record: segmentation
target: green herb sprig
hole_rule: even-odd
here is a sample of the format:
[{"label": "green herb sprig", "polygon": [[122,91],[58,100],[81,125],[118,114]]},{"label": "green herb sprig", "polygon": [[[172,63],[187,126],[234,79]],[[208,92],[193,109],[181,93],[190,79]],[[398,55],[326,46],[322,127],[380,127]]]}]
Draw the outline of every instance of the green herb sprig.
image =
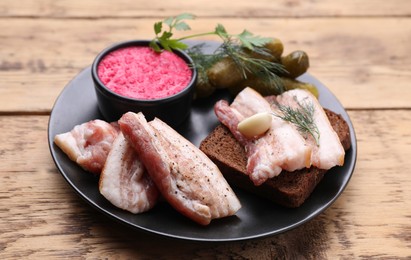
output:
[{"label": "green herb sprig", "polygon": [[[188,45],[182,42],[181,43],[182,38],[178,39],[174,39],[172,38],[174,34],[173,31],[175,30],[180,31],[184,31],[191,30],[191,27],[183,20],[192,20],[196,18],[193,14],[184,13],[175,17],[171,17],[167,18],[162,21],[156,22],[154,25],[155,38],[150,41],[150,47],[157,52],[161,52],[163,47],[166,50],[170,51],[179,49],[184,50],[188,48]],[[168,30],[163,29],[164,24],[168,26]],[[162,48],[159,46],[161,44]]]},{"label": "green herb sprig", "polygon": [[190,56],[194,59],[196,66],[204,71],[212,66],[216,62],[222,58],[228,56],[233,60],[242,74],[244,79],[247,79],[247,75],[256,75],[260,78],[267,81],[276,88],[277,93],[281,93],[285,90],[278,74],[286,74],[286,70],[284,69],[283,65],[260,58],[255,58],[247,55],[247,51],[253,51],[259,54],[268,57],[272,55],[263,47],[273,39],[271,38],[257,36],[244,29],[240,34],[229,34],[223,25],[218,24],[213,31],[198,34],[194,34],[178,38],[173,37],[175,31],[184,31],[191,30],[191,27],[187,24],[185,20],[193,20],[196,18],[193,14],[184,13],[177,16],[167,18],[154,24],[154,28],[155,36],[150,43],[151,48],[160,53],[164,49],[169,51],[176,50],[186,50],[190,47],[182,41],[189,39],[209,35],[218,36],[222,41],[222,43],[213,54],[202,54],[200,49],[192,48],[188,52]]},{"label": "green herb sprig", "polygon": [[[216,26],[214,31],[190,35],[175,39],[173,38],[174,30],[179,31],[187,31],[192,29],[184,20],[194,20],[196,16],[188,13],[184,13],[177,16],[167,18],[154,24],[154,28],[155,36],[150,43],[150,45],[155,51],[162,52],[159,44],[166,50],[170,51],[179,49],[182,50],[188,49],[188,45],[182,42],[182,41],[187,39],[209,35],[215,35],[220,37],[226,43],[230,42],[233,46],[234,39],[238,41],[240,46],[252,50],[256,47],[261,47],[265,44],[271,41],[271,38],[262,37],[253,35],[252,33],[246,30],[239,34],[228,34],[224,26],[220,24]],[[168,29],[164,29],[164,24],[168,26]]]},{"label": "green herb sprig", "polygon": [[283,120],[294,124],[301,133],[305,134],[307,133],[313,137],[315,141],[317,146],[319,146],[320,133],[317,126],[314,121],[314,114],[315,110],[314,105],[310,102],[305,102],[303,103],[298,101],[294,95],[294,100],[298,103],[298,108],[294,108],[276,103],[276,104],[279,109],[280,113],[275,113],[273,114]]}]

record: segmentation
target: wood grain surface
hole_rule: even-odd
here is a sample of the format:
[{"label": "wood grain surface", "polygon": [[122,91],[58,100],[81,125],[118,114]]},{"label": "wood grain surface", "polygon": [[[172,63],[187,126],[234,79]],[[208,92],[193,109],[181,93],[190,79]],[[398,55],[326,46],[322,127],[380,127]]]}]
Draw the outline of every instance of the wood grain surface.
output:
[{"label": "wood grain surface", "polygon": [[348,186],[342,195],[331,207],[318,217],[294,230],[277,236],[243,242],[221,243],[200,243],[174,240],[152,235],[125,227],[100,214],[83,201],[69,186],[55,168],[47,146],[47,116],[0,116],[1,143],[5,144],[0,150],[0,197],[2,203],[0,209],[0,254],[1,258],[84,257],[88,258],[111,257],[132,258],[136,256],[143,258],[155,258],[182,257],[179,259],[191,259],[195,257],[214,257],[216,252],[223,258],[236,258],[271,259],[275,257],[333,258],[338,257],[408,257],[411,252],[411,203],[409,199],[411,195],[411,180],[406,169],[411,168],[411,151],[409,147],[411,143],[411,111],[351,111],[350,115],[356,130],[359,150],[356,170]]},{"label": "wood grain surface", "polygon": [[355,17],[368,16],[408,16],[411,9],[411,2],[404,0],[373,0],[369,1],[353,0],[346,0],[342,3],[331,0],[312,1],[292,0],[258,0],[254,1],[244,0],[238,0],[234,3],[230,0],[211,1],[207,0],[185,1],[153,1],[149,3],[139,0],[134,1],[126,0],[109,1],[91,0],[84,1],[80,0],[39,0],[35,1],[27,0],[16,1],[12,0],[2,0],[0,6],[0,15],[6,17],[27,17],[78,18],[90,18],[113,17],[117,18],[132,17],[161,17],[175,15],[182,12],[190,12],[199,16],[216,17],[237,17],[241,18],[262,17],[305,17],[309,16],[316,17],[333,17],[351,16]]},{"label": "wood grain surface", "polygon": [[[340,100],[346,108],[403,108],[410,106],[411,89],[408,82],[411,82],[410,63],[408,57],[411,52],[411,44],[406,44],[411,38],[411,19],[381,18],[360,19],[342,18],[334,20],[331,27],[329,19],[321,18],[281,19],[251,19],[246,22],[236,19],[199,19],[191,23],[194,32],[202,32],[212,30],[216,24],[223,23],[229,31],[239,33],[245,28],[259,35],[276,36],[284,42],[285,54],[298,49],[306,50],[310,57],[310,73],[322,81]],[[97,53],[115,42],[133,39],[150,39],[153,35],[152,26],[157,19],[101,19],[95,20],[73,19],[68,20],[32,19],[14,19],[9,22],[0,18],[0,31],[6,41],[0,41],[0,77],[4,83],[0,85],[0,96],[4,97],[5,102],[0,103],[0,112],[25,111],[45,112],[50,111],[55,99],[67,83],[83,69],[91,64]],[[218,40],[210,37],[204,40]],[[37,91],[27,91],[28,87]]]},{"label": "wood grain surface", "polygon": [[[411,133],[411,65],[409,57],[411,52],[411,0],[349,0],[345,1],[259,0],[253,1],[239,0],[234,2],[230,0],[163,1],[121,0],[117,1],[79,0],[53,0],[23,1],[1,0],[0,5],[0,259],[300,259],[411,259]],[[285,45],[285,52],[303,48],[310,56],[310,73],[324,83],[346,107],[355,129],[358,143],[358,156],[355,171],[347,188],[334,204],[319,216],[295,229],[279,235],[247,241],[224,243],[202,243],[170,239],[131,229],[111,220],[85,203],[71,188],[57,170],[50,155],[47,140],[47,126],[50,112],[56,99],[66,84],[83,69],[91,64],[97,53],[114,42],[139,38],[148,39],[152,37],[152,24],[163,17],[189,11],[199,16],[191,24],[194,33],[212,30],[217,23],[222,23],[235,34],[247,29],[256,34],[281,38]]]}]

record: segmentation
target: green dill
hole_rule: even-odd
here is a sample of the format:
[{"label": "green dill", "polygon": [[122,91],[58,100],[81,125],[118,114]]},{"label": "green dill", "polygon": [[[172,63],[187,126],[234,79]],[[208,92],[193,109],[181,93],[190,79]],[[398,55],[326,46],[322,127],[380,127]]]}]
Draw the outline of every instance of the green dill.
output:
[{"label": "green dill", "polygon": [[[187,52],[193,59],[196,67],[199,71],[199,73],[206,81],[206,70],[224,57],[230,57],[234,62],[245,80],[250,75],[255,75],[259,78],[267,82],[279,93],[284,92],[284,87],[280,77],[278,75],[287,73],[284,67],[281,63],[272,62],[268,60],[272,55],[263,47],[273,39],[272,38],[262,37],[255,35],[245,29],[239,34],[229,34],[223,25],[218,24],[213,31],[197,34],[190,35],[178,38],[173,38],[175,31],[186,31],[192,29],[184,20],[192,20],[196,17],[191,14],[184,13],[177,16],[167,18],[154,24],[155,37],[151,41],[149,46],[159,53],[164,49],[169,51],[176,50],[188,50]],[[208,35],[214,35],[219,37],[222,41],[221,45],[211,54],[202,54],[201,49],[196,46],[189,49],[188,45],[183,42],[184,40]],[[268,58],[255,58],[246,53],[251,51],[252,51]]]},{"label": "green dill", "polygon": [[207,70],[210,68],[218,61],[222,58],[222,56],[215,54],[204,54],[202,51],[203,47],[204,49],[204,44],[197,44],[187,49],[187,53],[192,59],[196,67],[198,74],[198,81],[208,83],[208,81]]},{"label": "green dill", "polygon": [[222,43],[215,53],[221,56],[229,56],[234,62],[242,74],[244,79],[247,79],[248,75],[254,75],[268,82],[270,86],[276,87],[276,93],[280,93],[284,92],[284,88],[281,79],[278,74],[284,74],[285,70],[281,64],[269,61],[268,59],[262,58],[254,58],[246,53],[250,51],[253,51],[268,58],[271,56],[263,45],[269,42],[272,38],[264,38],[257,36],[255,36],[251,33],[245,30],[241,34],[233,35],[228,34],[223,26],[220,23],[216,28],[216,34],[224,41]]},{"label": "green dill", "polygon": [[294,100],[298,103],[298,108],[294,108],[276,103],[277,107],[279,108],[280,114],[273,113],[274,115],[280,118],[285,121],[289,122],[293,124],[297,127],[297,130],[304,134],[308,134],[312,136],[316,143],[318,147],[319,144],[320,133],[317,126],[314,121],[314,114],[315,110],[314,105],[310,102],[305,102],[303,103],[298,101],[294,95]]}]

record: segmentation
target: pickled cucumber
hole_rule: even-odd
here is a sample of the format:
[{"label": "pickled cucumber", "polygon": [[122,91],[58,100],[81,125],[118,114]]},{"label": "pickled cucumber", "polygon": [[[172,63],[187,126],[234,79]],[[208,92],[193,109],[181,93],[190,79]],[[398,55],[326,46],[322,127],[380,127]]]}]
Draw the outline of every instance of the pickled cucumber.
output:
[{"label": "pickled cucumber", "polygon": [[248,55],[253,58],[262,59],[269,60],[267,61],[279,62],[281,61],[281,57],[283,53],[284,48],[283,44],[279,39],[273,38],[272,40],[264,45],[263,48],[256,48],[253,50],[245,49],[244,52]]},{"label": "pickled cucumber", "polygon": [[208,97],[213,94],[216,89],[209,81],[207,78],[199,76],[195,87],[194,98],[203,98]]},{"label": "pickled cucumber", "polygon": [[315,85],[308,83],[302,82],[297,80],[284,77],[281,78],[285,90],[297,89],[305,89],[311,92],[314,96],[318,98],[319,96],[319,94],[318,90]]},{"label": "pickled cucumber", "polygon": [[242,91],[243,89],[247,87],[251,87],[262,95],[264,96],[281,94],[281,93],[278,88],[268,81],[254,76],[255,77],[250,77],[246,79],[241,82],[236,86],[229,89],[230,93],[234,94],[235,95]]},{"label": "pickled cucumber", "polygon": [[[243,81],[238,85],[229,89],[231,94],[236,95],[240,92],[246,87],[250,87],[259,92],[262,96],[277,95],[281,94],[276,88],[269,83],[258,78],[253,77]],[[314,96],[318,98],[319,94],[318,90],[315,85],[284,77],[281,77],[280,79],[282,83],[285,90],[289,90],[298,88],[299,89],[305,89],[311,92]]]},{"label": "pickled cucumber", "polygon": [[[195,96],[199,98],[210,96],[217,89],[222,88],[226,88],[235,96],[246,87],[251,87],[264,96],[281,94],[284,90],[288,90],[298,88],[308,90],[318,98],[318,90],[314,85],[296,80],[296,78],[305,73],[309,67],[309,58],[306,52],[299,50],[294,51],[283,57],[284,46],[280,39],[274,38],[269,42],[262,47],[257,47],[253,50],[245,48],[240,49],[241,54],[247,57],[251,57],[257,59],[262,59],[269,62],[278,63],[282,64],[287,72],[276,72],[279,77],[276,87],[272,81],[268,80],[263,76],[257,72],[250,72],[253,70],[248,68],[243,71],[235,61],[231,57],[227,56],[222,58],[207,69],[204,80],[199,78],[197,85]],[[283,89],[279,88],[278,85],[282,86]]]},{"label": "pickled cucumber", "polygon": [[298,51],[294,51],[287,55],[281,58],[281,62],[285,68],[288,72],[287,77],[295,79],[296,78],[304,73],[308,70],[309,66],[309,59],[307,54],[303,51],[297,50]]},{"label": "pickled cucumber", "polygon": [[219,61],[215,63],[212,67],[208,69],[207,74],[209,80],[212,85],[217,88],[230,88],[235,86],[242,81],[244,77],[241,71],[238,67],[236,63],[229,57],[224,57]]},{"label": "pickled cucumber", "polygon": [[282,42],[281,41],[281,40],[275,38],[270,42],[265,45],[265,46],[277,61],[280,61],[283,53],[284,47]]}]

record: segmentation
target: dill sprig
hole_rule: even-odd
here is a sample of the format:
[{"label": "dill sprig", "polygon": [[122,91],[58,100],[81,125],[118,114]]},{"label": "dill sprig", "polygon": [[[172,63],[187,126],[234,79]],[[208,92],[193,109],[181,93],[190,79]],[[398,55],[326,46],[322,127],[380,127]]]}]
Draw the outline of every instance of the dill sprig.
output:
[{"label": "dill sprig", "polygon": [[[267,85],[275,88],[275,93],[281,94],[280,93],[284,92],[284,87],[281,79],[278,75],[284,74],[287,72],[282,65],[278,63],[269,61],[268,59],[251,57],[247,53],[242,45],[238,45],[229,38],[225,38],[224,41],[216,51],[220,56],[229,56],[234,62],[237,66],[241,73],[244,79],[248,79],[248,75],[254,75],[268,83]],[[260,54],[264,54],[268,57],[272,55],[265,51],[263,46],[254,46],[252,50]]]},{"label": "dill sprig", "polygon": [[191,47],[187,49],[187,53],[192,59],[194,63],[198,73],[198,81],[201,82],[208,84],[208,79],[207,72],[209,68],[210,68],[218,61],[222,58],[222,56],[215,54],[205,54],[202,52],[202,48],[203,50],[205,44],[199,44]]},{"label": "dill sprig", "polygon": [[320,133],[317,126],[314,121],[314,114],[315,110],[314,105],[310,102],[300,103],[294,95],[294,99],[298,105],[298,108],[294,108],[276,103],[277,107],[279,108],[280,114],[273,113],[274,115],[280,118],[285,121],[289,122],[293,124],[297,127],[297,130],[304,134],[310,134],[314,139],[318,147],[319,144]]},{"label": "dill sprig", "polygon": [[[247,79],[248,75],[255,75],[259,78],[268,82],[270,86],[276,87],[276,93],[280,93],[284,92],[284,88],[281,79],[278,75],[286,72],[283,66],[279,63],[268,61],[272,56],[267,50],[264,45],[272,40],[272,38],[266,38],[254,35],[246,30],[237,35],[228,34],[223,25],[218,24],[215,30],[216,34],[221,38],[223,42],[215,53],[220,56],[229,56],[234,62],[242,74],[244,79]],[[249,55],[246,51],[252,51],[266,57],[264,58],[255,58]]]},{"label": "dill sprig", "polygon": [[[281,79],[278,75],[287,73],[283,65],[275,62],[271,62],[266,59],[260,58],[254,58],[247,54],[247,51],[253,51],[268,58],[272,56],[263,46],[272,40],[271,38],[257,36],[244,29],[240,34],[229,34],[223,25],[219,24],[215,27],[214,31],[190,35],[178,38],[173,38],[174,31],[186,31],[192,29],[184,20],[192,20],[196,18],[193,14],[184,13],[177,16],[167,18],[154,24],[154,28],[155,36],[149,44],[155,51],[160,52],[164,49],[169,51],[176,50],[188,50],[188,45],[181,41],[208,35],[213,35],[217,36],[223,41],[213,54],[202,54],[200,48],[196,47],[191,48],[188,53],[193,59],[197,69],[204,72],[203,77],[206,77],[205,71],[224,57],[230,57],[235,63],[245,79],[251,74],[255,75],[261,79],[266,81],[275,88],[277,93],[285,92]],[[166,30],[164,24],[168,27]]]}]

